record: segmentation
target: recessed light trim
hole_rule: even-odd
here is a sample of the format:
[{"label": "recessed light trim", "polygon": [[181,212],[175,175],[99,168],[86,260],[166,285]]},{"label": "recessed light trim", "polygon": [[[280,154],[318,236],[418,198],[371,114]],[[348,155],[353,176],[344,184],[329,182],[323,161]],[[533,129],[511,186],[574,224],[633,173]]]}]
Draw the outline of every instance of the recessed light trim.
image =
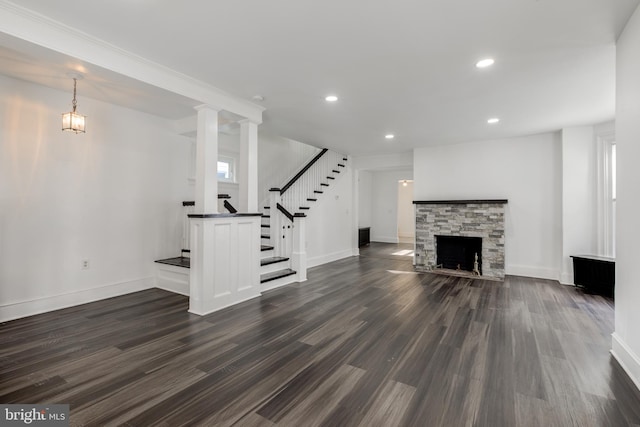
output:
[{"label": "recessed light trim", "polygon": [[492,66],[495,62],[496,61],[492,58],[486,58],[477,62],[476,65],[477,68],[486,68]]},{"label": "recessed light trim", "polygon": [[395,135],[393,134],[386,134],[385,136],[385,140],[386,139],[390,140],[395,138]]},{"label": "recessed light trim", "polygon": [[487,120],[487,123],[490,124],[496,124],[500,122],[500,119],[496,117],[492,118],[491,118]]},{"label": "recessed light trim", "polygon": [[328,102],[334,102],[338,101],[338,97],[335,95],[329,95],[325,97],[325,100]]}]

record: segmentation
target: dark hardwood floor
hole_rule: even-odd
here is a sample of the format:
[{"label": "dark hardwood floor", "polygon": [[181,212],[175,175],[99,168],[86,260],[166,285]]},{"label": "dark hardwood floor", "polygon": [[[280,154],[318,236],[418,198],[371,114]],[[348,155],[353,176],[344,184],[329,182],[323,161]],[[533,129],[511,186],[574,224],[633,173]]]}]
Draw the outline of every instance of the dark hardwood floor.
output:
[{"label": "dark hardwood floor", "polygon": [[188,298],[159,290],[151,290],[0,324],[0,403],[70,403],[72,425],[176,426],[181,425],[238,426],[627,426],[640,425],[640,398],[608,353],[614,318],[612,301],[549,281],[509,276],[504,282],[412,273],[411,257],[391,254],[412,247],[372,243],[362,255],[310,269],[307,282],[284,287],[229,309],[203,317],[187,314]]}]

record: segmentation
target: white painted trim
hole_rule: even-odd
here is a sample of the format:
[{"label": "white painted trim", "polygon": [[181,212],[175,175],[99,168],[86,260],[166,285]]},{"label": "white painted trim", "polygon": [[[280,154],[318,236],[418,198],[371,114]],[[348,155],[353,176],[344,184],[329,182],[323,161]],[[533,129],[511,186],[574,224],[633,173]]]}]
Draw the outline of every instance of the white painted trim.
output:
[{"label": "white painted trim", "polygon": [[399,240],[397,236],[371,236],[370,239],[371,242],[394,243],[399,243]]},{"label": "white painted trim", "polygon": [[615,256],[615,214],[613,210],[612,195],[612,147],[615,143],[615,130],[608,131],[596,134],[597,162],[597,209],[596,213],[597,231],[597,246],[598,254],[613,257]]},{"label": "white painted trim", "polygon": [[224,309],[241,303],[252,299],[261,297],[261,293],[257,295],[249,296],[245,298],[233,301],[208,310],[199,311],[196,309],[189,308],[187,312],[201,316],[204,316]]},{"label": "white painted trim", "polygon": [[573,280],[573,274],[569,273],[563,272],[560,276],[559,282],[564,285],[574,285]]},{"label": "white painted trim", "polygon": [[190,284],[189,286],[190,272],[188,268],[169,265],[167,264],[157,264],[157,274],[155,287],[171,292],[187,296],[189,296]]},{"label": "white painted trim", "polygon": [[327,254],[311,258],[308,259],[307,264],[308,268],[314,267],[349,257],[353,256],[353,249],[345,250]]},{"label": "white painted trim", "polygon": [[508,275],[520,276],[544,279],[553,280],[559,280],[560,275],[559,271],[555,269],[537,267],[518,265],[507,265],[505,269],[505,274]]},{"label": "white painted trim", "polygon": [[299,282],[297,279],[297,274],[287,276],[277,279],[262,283],[261,286],[261,292],[265,292],[285,286],[290,284]]},{"label": "white painted trim", "polygon": [[18,38],[99,66],[112,71],[192,99],[205,104],[209,104],[249,119],[258,124],[262,123],[262,114],[264,107],[230,94],[213,86],[127,51],[88,34],[6,0],[0,0],[0,31]]},{"label": "white painted trim", "polygon": [[612,333],[612,346],[611,353],[632,381],[638,390],[640,391],[640,357],[636,354],[628,347],[617,333]]},{"label": "white painted trim", "polygon": [[155,287],[155,277],[147,277],[123,282],[104,285],[94,288],[71,292],[63,294],[19,302],[4,304],[0,306],[0,322],[7,321],[52,311],[109,298],[149,289]]}]

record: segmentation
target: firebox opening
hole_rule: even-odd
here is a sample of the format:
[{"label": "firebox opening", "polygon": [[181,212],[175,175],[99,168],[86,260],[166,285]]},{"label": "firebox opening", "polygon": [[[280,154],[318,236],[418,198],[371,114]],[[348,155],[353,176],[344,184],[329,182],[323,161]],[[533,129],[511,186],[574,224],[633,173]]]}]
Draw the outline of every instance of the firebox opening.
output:
[{"label": "firebox opening", "polygon": [[467,271],[474,272],[475,264],[477,262],[478,274],[482,275],[482,238],[478,237],[448,236],[436,235],[436,265],[441,268]]}]

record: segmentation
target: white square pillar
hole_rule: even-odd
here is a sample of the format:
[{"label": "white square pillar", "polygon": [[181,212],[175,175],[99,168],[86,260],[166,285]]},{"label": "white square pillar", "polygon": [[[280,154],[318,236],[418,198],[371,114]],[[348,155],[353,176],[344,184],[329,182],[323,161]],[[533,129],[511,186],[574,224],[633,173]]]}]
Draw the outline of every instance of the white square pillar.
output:
[{"label": "white square pillar", "polygon": [[257,128],[258,124],[249,120],[240,121],[240,148],[239,171],[238,182],[239,180],[239,212],[250,212],[254,213],[259,211],[258,206],[258,135]]},{"label": "white square pillar", "polygon": [[202,105],[195,108],[197,112],[196,164],[195,203],[195,212],[212,214],[218,212],[218,186],[217,171],[218,149],[218,110],[208,105]]}]

